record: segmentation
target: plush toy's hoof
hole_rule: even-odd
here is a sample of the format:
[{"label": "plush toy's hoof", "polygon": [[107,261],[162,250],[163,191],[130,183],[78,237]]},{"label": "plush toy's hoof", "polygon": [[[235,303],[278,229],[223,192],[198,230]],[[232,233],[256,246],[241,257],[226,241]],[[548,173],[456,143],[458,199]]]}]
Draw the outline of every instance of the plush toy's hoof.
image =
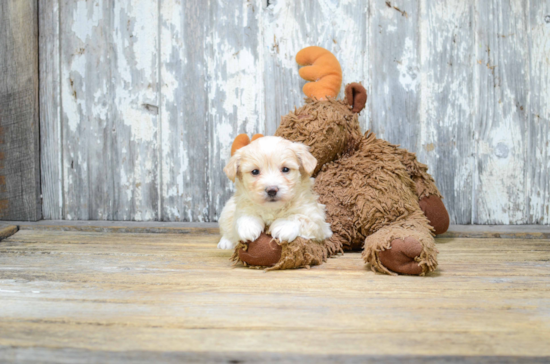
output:
[{"label": "plush toy's hoof", "polygon": [[423,248],[421,243],[413,237],[408,237],[404,239],[394,239],[391,243],[391,249],[387,249],[378,253],[380,261],[386,268],[396,273],[412,275],[418,275],[422,274],[423,270],[422,268],[415,259],[422,253]]},{"label": "plush toy's hoof", "polygon": [[253,242],[248,243],[246,251],[242,248],[238,250],[238,255],[240,260],[248,265],[270,267],[278,263],[281,257],[282,248],[271,236],[264,233],[262,233],[258,239]]},{"label": "plush toy's hoof", "polygon": [[447,211],[442,201],[438,196],[434,195],[430,195],[422,198],[419,202],[420,207],[429,221],[431,226],[434,228],[436,235],[442,234],[446,232],[448,228],[450,223],[450,219]]}]

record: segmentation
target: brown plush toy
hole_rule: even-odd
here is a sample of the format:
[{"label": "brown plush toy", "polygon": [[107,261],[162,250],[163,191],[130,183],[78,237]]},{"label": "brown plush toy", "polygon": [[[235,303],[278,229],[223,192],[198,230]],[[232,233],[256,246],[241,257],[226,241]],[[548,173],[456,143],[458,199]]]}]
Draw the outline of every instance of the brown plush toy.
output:
[{"label": "brown plush toy", "polygon": [[330,82],[308,83],[304,88],[307,98],[304,106],[284,116],[275,135],[308,145],[318,162],[315,172],[315,189],[327,211],[327,218],[333,232],[332,238],[320,243],[298,238],[292,242],[279,242],[264,234],[254,242],[241,242],[236,248],[233,259],[251,266],[266,266],[270,269],[283,269],[305,267],[322,263],[329,257],[341,251],[356,250],[363,248],[363,260],[375,271],[388,274],[400,274],[423,275],[437,268],[437,251],[434,241],[434,234],[440,234],[448,230],[449,216],[433,179],[427,172],[427,166],[418,162],[414,154],[378,138],[371,132],[361,133],[357,115],[365,106],[367,95],[365,88],[356,82],[346,86],[344,100],[335,99],[340,88],[341,72],[339,63],[330,52],[319,47],[309,47],[300,51],[296,57],[299,64],[313,64],[300,70],[300,75],[309,80],[326,80],[327,74]]}]

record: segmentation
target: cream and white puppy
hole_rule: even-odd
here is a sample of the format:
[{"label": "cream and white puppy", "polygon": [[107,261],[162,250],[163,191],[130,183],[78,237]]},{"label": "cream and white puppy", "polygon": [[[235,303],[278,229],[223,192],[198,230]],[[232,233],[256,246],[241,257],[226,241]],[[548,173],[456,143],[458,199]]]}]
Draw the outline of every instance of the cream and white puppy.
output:
[{"label": "cream and white puppy", "polygon": [[235,182],[236,192],[226,204],[221,214],[219,222],[222,237],[217,247],[221,249],[233,249],[239,241],[255,241],[263,231],[282,241],[292,242],[298,237],[320,241],[331,237],[330,224],[325,222],[325,206],[318,202],[318,196],[312,191],[313,181],[311,177],[317,162],[304,144],[292,142],[279,137],[267,136],[258,139],[246,146],[237,150],[223,170],[231,181]]}]

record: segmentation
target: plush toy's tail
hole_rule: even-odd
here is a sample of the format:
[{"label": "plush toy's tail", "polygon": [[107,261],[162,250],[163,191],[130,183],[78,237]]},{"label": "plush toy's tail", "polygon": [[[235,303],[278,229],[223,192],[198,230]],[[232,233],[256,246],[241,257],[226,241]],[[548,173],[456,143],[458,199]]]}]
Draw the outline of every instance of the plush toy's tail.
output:
[{"label": "plush toy's tail", "polygon": [[340,64],[334,55],[329,51],[323,48],[316,46],[310,46],[299,51],[296,56],[296,62],[303,67],[299,71],[300,76],[304,79],[312,82],[306,83],[303,88],[303,91],[306,96],[320,100],[330,97],[335,98],[340,91],[342,80],[342,72]]}]

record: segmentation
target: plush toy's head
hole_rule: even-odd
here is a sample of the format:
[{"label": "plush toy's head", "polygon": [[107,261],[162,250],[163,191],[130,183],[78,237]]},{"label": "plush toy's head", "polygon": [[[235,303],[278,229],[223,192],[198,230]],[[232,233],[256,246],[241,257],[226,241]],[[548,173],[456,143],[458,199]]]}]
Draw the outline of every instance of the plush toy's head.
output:
[{"label": "plush toy's head", "polygon": [[319,47],[308,47],[300,51],[295,58],[300,65],[311,64],[311,66],[303,67],[300,71],[300,75],[304,78],[311,81],[304,86],[304,91],[308,97],[304,106],[291,112],[282,118],[281,123],[275,134],[289,140],[303,143],[310,146],[310,151],[318,162],[314,175],[318,172],[324,164],[334,160],[339,155],[353,149],[356,143],[361,137],[361,132],[358,120],[358,114],[364,107],[367,97],[365,88],[357,83],[347,84],[345,92],[346,96],[344,100],[336,100],[335,98],[339,91],[341,83],[341,70],[338,61],[329,51]]},{"label": "plush toy's head", "polygon": [[318,172],[323,165],[335,159],[339,155],[354,147],[355,141],[360,139],[361,134],[357,116],[349,108],[344,102],[332,99],[321,101],[307,99],[305,105],[283,117],[275,135],[292,141],[299,142],[309,146],[311,152],[318,162],[314,175]]}]

